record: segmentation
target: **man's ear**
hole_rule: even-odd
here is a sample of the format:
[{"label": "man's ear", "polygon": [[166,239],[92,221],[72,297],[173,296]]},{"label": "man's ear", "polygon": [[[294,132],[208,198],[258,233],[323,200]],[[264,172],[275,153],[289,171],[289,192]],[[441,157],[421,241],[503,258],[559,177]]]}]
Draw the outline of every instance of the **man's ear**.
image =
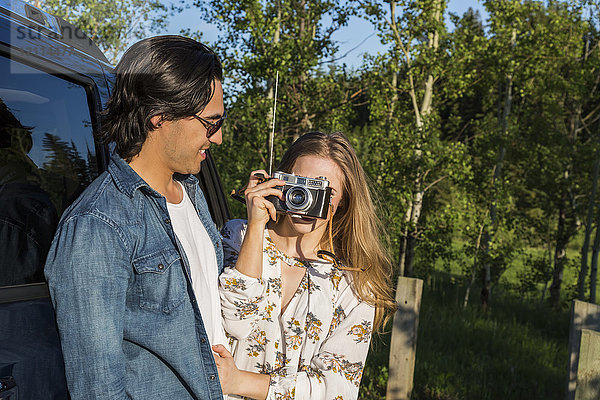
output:
[{"label": "man's ear", "polygon": [[154,127],[154,129],[156,129],[162,126],[163,116],[159,115],[154,115],[156,116],[151,117],[151,122]]}]

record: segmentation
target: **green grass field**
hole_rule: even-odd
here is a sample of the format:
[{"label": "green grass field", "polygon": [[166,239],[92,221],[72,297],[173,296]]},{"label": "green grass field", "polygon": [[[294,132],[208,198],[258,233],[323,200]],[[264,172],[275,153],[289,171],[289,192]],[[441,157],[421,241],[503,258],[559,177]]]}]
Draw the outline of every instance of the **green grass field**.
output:
[{"label": "green grass field", "polygon": [[[438,272],[435,279],[424,285],[418,336],[413,398],[418,400],[433,399],[439,400],[470,399],[477,400],[512,399],[563,399],[565,395],[567,368],[567,353],[569,329],[569,307],[557,311],[540,302],[535,296],[525,298],[511,290],[511,286],[500,283],[494,287],[491,307],[485,314],[478,305],[479,289],[474,287],[469,306],[465,309],[461,308],[465,290],[450,275]],[[365,370],[360,392],[360,399],[385,399],[390,334],[374,339]]]}]

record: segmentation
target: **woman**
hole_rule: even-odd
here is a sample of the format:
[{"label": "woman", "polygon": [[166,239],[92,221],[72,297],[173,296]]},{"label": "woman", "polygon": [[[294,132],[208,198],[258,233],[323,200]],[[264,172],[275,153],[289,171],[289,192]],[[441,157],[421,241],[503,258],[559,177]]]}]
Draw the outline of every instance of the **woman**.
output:
[{"label": "woman", "polygon": [[[284,213],[277,214],[274,205],[265,197],[276,196],[283,200],[282,191],[274,187],[285,185],[284,181],[273,179],[262,182],[254,174],[266,171],[253,171],[245,193],[249,221],[231,220],[222,230],[226,269],[219,278],[225,330],[232,339],[233,358],[223,346],[213,346],[224,393],[262,399],[356,399],[372,332],[380,329],[395,305],[390,285],[391,267],[390,260],[380,241],[381,226],[374,209],[365,174],[349,141],[342,133],[325,134],[313,131],[299,138],[284,155],[278,170],[310,178],[325,177],[333,189],[327,219],[302,217]],[[322,260],[320,249],[335,255]]]}]

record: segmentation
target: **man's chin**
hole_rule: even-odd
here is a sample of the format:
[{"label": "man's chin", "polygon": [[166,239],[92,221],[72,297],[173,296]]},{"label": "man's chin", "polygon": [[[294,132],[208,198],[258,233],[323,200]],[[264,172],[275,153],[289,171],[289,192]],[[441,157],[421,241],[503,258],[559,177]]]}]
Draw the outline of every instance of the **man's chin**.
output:
[{"label": "man's chin", "polygon": [[190,172],[187,173],[191,174],[195,175],[199,173],[201,169],[201,162],[197,163],[199,164],[196,164],[190,168]]},{"label": "man's chin", "polygon": [[175,171],[178,173],[182,175],[195,175],[199,173],[201,169],[200,165],[199,165],[196,167],[191,168],[183,169],[183,167],[181,171]]}]

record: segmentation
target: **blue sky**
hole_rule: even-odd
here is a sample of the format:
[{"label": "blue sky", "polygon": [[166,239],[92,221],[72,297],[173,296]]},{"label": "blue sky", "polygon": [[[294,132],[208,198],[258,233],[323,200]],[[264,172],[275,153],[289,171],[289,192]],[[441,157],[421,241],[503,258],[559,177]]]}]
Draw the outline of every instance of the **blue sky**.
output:
[{"label": "blue sky", "polygon": [[[361,63],[362,57],[364,53],[374,54],[384,50],[373,30],[372,26],[366,21],[359,18],[352,18],[349,22],[347,26],[336,32],[333,38],[339,42],[339,50],[338,57],[347,53],[348,54],[338,62],[345,63],[351,67],[358,67]],[[216,39],[218,32],[215,26],[207,24],[200,20],[199,11],[195,8],[191,8],[176,16],[172,17],[167,33],[175,34],[179,33],[181,29],[190,28],[194,30],[200,29],[203,33],[203,40],[208,43],[212,42]],[[484,19],[486,15],[481,1],[475,0],[449,0],[447,11],[456,13],[461,15],[470,7],[478,10]]]}]

